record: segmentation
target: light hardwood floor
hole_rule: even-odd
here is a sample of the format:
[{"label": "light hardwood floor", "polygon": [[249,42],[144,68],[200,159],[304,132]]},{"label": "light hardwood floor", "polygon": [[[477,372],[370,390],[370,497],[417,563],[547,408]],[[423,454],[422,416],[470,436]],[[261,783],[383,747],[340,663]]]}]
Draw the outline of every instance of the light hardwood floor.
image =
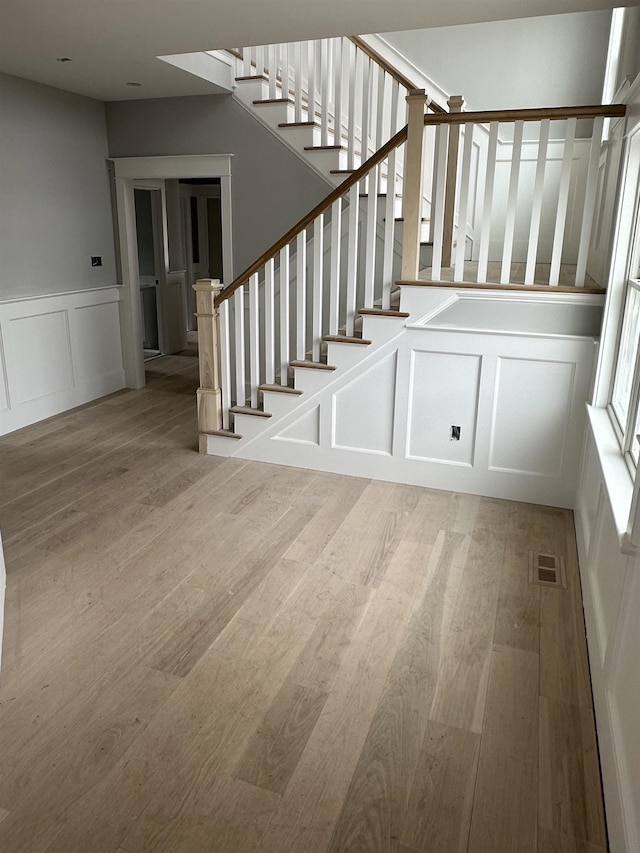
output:
[{"label": "light hardwood floor", "polygon": [[[196,361],[192,353],[150,362],[148,388],[111,397],[0,439],[0,524],[6,544],[8,587],[0,709],[0,849],[5,853],[341,853],[345,851],[404,853],[603,853],[606,843],[572,517],[560,510],[196,454],[195,409]],[[562,554],[567,562],[568,590],[548,589],[528,583],[529,550]]]}]

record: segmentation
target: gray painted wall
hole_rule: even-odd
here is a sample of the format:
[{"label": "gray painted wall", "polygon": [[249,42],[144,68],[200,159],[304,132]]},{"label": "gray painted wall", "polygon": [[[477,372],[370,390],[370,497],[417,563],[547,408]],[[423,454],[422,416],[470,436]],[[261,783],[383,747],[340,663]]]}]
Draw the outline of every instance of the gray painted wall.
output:
[{"label": "gray painted wall", "polygon": [[528,108],[600,103],[602,95],[611,13],[605,10],[419,30],[383,34],[384,38],[447,92],[465,96],[467,109],[495,109]]},{"label": "gray painted wall", "polygon": [[292,226],[328,194],[331,188],[230,96],[212,95],[109,103],[106,108],[110,157],[211,154],[233,154],[232,183],[234,270],[237,275],[255,260]]},{"label": "gray painted wall", "polygon": [[[96,101],[0,73],[0,299],[113,285],[116,281],[110,195],[106,162],[107,146],[104,104]],[[103,267],[90,268],[91,255],[102,255]]]}]

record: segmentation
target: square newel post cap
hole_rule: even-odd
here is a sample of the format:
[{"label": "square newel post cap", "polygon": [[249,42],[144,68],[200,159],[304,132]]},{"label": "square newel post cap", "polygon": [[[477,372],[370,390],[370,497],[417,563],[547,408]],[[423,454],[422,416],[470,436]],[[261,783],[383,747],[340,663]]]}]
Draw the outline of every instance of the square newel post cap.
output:
[{"label": "square newel post cap", "polygon": [[462,112],[465,104],[464,97],[460,95],[452,95],[447,102],[450,112]]},{"label": "square newel post cap", "polygon": [[410,104],[413,102],[419,102],[423,103],[427,100],[426,89],[413,89],[409,91],[406,97],[406,101]]},{"label": "square newel post cap", "polygon": [[197,292],[207,292],[216,295],[224,288],[219,279],[198,279],[192,287]]}]

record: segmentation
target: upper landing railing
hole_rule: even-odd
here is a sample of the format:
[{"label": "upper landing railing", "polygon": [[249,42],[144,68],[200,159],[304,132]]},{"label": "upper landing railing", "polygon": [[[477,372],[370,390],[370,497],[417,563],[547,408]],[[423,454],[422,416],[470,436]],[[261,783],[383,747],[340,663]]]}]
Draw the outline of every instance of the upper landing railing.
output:
[{"label": "upper landing railing", "polygon": [[[319,127],[319,147],[344,147],[347,152],[347,170],[353,170],[381,148],[407,121],[406,96],[417,87],[359,37],[340,37],[318,40],[234,49],[237,80],[262,80],[267,88],[268,101],[289,101],[293,106],[293,124],[313,124]],[[428,109],[436,115],[447,112],[442,106],[430,101]]]}]

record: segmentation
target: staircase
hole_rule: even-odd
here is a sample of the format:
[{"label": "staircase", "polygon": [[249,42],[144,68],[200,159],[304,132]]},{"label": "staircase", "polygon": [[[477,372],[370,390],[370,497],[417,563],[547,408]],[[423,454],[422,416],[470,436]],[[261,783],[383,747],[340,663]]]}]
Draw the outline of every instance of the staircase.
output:
[{"label": "staircase", "polygon": [[[625,108],[602,107],[474,113],[462,113],[462,99],[451,100],[452,113],[432,102],[358,39],[333,39],[236,50],[236,96],[335,187],[325,199],[232,283],[197,283],[201,377],[198,399],[200,450],[212,454],[267,458],[277,461],[331,468],[326,451],[339,457],[359,452],[369,471],[372,455],[407,458],[393,437],[377,435],[361,449],[352,435],[340,438],[330,417],[323,427],[321,414],[369,371],[396,387],[400,366],[415,374],[409,342],[417,329],[450,328],[443,319],[465,288],[490,289],[498,313],[517,290],[525,290],[539,315],[542,302],[560,311],[568,292],[579,293],[584,318],[572,328],[597,328],[592,309],[602,303],[601,290],[587,277],[588,247],[595,211],[603,116],[620,116]],[[371,423],[376,420],[375,382],[362,398],[361,410]],[[594,131],[589,139],[576,139],[577,118],[593,119]],[[378,476],[412,482],[411,472],[400,473],[379,466]],[[477,485],[462,484],[463,490],[493,493],[485,478]],[[573,354],[580,376],[593,352]],[[562,287],[568,261],[573,261],[570,286]],[[465,428],[458,452],[477,428]],[[565,500],[561,493],[543,496],[549,503]],[[386,396],[387,416],[396,409]],[[550,139],[551,122],[561,132]],[[514,315],[509,322],[527,326]],[[502,232],[496,249],[495,231]],[[364,423],[364,433],[376,433]],[[530,310],[522,300],[519,311]],[[445,446],[436,452],[451,455]]]}]

